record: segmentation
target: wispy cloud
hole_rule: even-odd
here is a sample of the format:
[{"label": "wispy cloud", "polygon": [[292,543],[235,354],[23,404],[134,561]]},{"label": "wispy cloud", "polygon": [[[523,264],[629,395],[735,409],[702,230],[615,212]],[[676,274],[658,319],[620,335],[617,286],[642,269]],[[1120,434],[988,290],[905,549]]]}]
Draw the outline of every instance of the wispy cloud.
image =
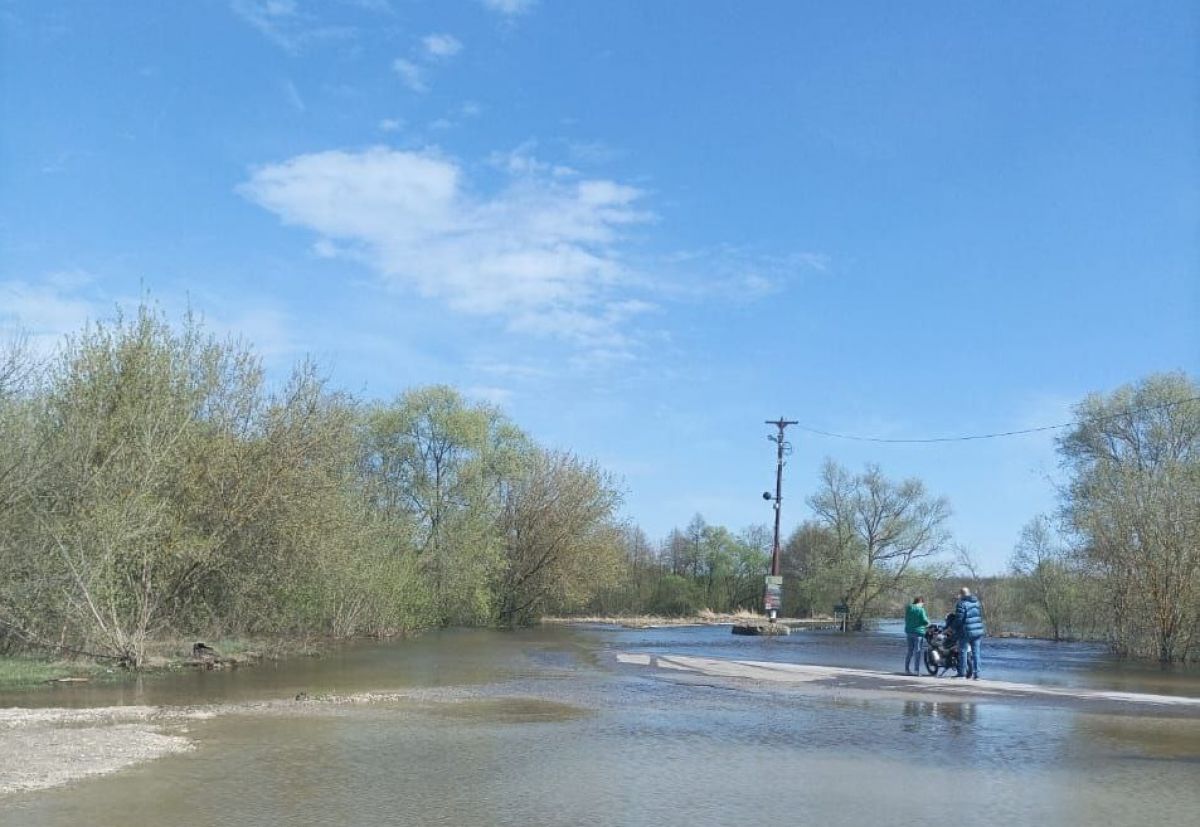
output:
[{"label": "wispy cloud", "polygon": [[600,141],[568,141],[567,147],[571,160],[577,163],[595,165],[607,164],[619,159],[625,155],[623,151],[608,145]]},{"label": "wispy cloud", "polygon": [[457,312],[502,318],[510,330],[565,338],[585,346],[622,351],[631,345],[621,328],[632,318],[651,309],[645,302],[630,301],[624,230],[652,219],[639,189],[611,180],[561,180],[534,167],[513,174],[506,185],[490,195],[479,195],[459,163],[434,151],[412,152],[379,147],[361,152],[332,151],[299,156],[257,169],[239,191],[288,223],[319,233],[326,255],[351,256],[377,271],[388,283],[440,301]]},{"label": "wispy cloud", "polygon": [[483,110],[478,104],[469,101],[460,106],[450,110],[443,116],[434,119],[427,124],[426,128],[431,131],[444,131],[458,127],[465,121],[479,116]]},{"label": "wispy cloud", "polygon": [[400,77],[406,86],[415,92],[424,93],[428,91],[428,85],[426,81],[426,70],[421,66],[406,58],[396,58],[393,63],[393,69]]},{"label": "wispy cloud", "polygon": [[492,386],[473,386],[466,389],[466,396],[474,398],[498,406],[503,406],[509,403],[513,398],[514,392],[510,389]]},{"label": "wispy cloud", "polygon": [[519,16],[528,12],[537,5],[537,0],[481,0],[484,7],[493,12],[509,17]]},{"label": "wispy cloud", "polygon": [[419,49],[407,57],[396,58],[393,62],[393,69],[410,89],[419,93],[426,93],[429,89],[428,75],[432,64],[447,61],[459,53],[464,46],[455,36],[444,33],[432,33],[422,38]]},{"label": "wispy cloud", "polygon": [[549,376],[554,372],[549,369],[538,365],[509,362],[500,362],[486,359],[471,364],[473,370],[490,376],[494,376],[512,382],[528,382],[539,381]]},{"label": "wispy cloud", "polygon": [[395,12],[389,0],[340,0],[345,4],[363,9],[369,11],[380,13],[391,14]]},{"label": "wispy cloud", "polygon": [[278,46],[291,53],[297,53],[310,44],[325,41],[351,39],[358,33],[354,26],[327,24],[312,13],[303,10],[295,0],[231,0],[230,7],[236,15],[251,25]]},{"label": "wispy cloud", "polygon": [[548,163],[537,158],[533,153],[537,146],[537,142],[531,140],[523,143],[511,150],[504,152],[493,152],[489,157],[489,161],[492,165],[513,175],[548,174],[558,177],[567,177],[577,175],[577,171],[565,165]]},{"label": "wispy cloud", "polygon": [[729,244],[675,252],[650,265],[663,276],[656,282],[656,290],[662,294],[680,299],[750,302],[784,291],[802,277],[831,272],[831,260],[827,255],[813,252],[766,253]]},{"label": "wispy cloud", "polygon": [[272,300],[241,295],[235,302],[222,295],[203,291],[199,294],[178,287],[152,293],[143,285],[142,292],[114,293],[104,289],[104,280],[83,270],[53,272],[35,279],[0,281],[0,343],[17,334],[23,337],[33,352],[42,357],[54,355],[69,336],[80,334],[91,324],[112,322],[121,314],[130,319],[140,304],[146,303],[162,312],[173,325],[188,311],[196,313],[207,330],[220,337],[245,341],[269,365],[284,369],[305,351],[295,334],[291,316]]},{"label": "wispy cloud", "polygon": [[281,309],[264,305],[248,307],[218,307],[211,313],[204,316],[205,325],[218,335],[238,339],[247,343],[267,364],[279,367],[293,364],[305,349],[295,336],[292,318]]},{"label": "wispy cloud", "polygon": [[436,58],[448,58],[458,54],[463,48],[462,42],[452,35],[434,33],[424,37],[422,41],[425,51],[429,56]]},{"label": "wispy cloud", "polygon": [[94,279],[84,271],[71,271],[52,274],[36,281],[14,280],[0,282],[0,339],[16,333],[25,335],[34,351],[46,356],[61,344],[65,335],[80,332],[88,323],[111,309],[92,292]]},{"label": "wispy cloud", "polygon": [[283,86],[285,95],[289,103],[296,111],[301,113],[305,112],[307,107],[296,86],[291,80],[285,80]]}]

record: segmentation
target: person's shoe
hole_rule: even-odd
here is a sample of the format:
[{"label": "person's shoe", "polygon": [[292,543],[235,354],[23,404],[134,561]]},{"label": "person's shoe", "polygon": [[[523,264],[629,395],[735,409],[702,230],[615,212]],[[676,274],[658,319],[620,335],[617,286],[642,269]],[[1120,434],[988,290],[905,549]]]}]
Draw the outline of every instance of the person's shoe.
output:
[{"label": "person's shoe", "polygon": [[976,674],[972,676],[973,681],[974,680],[978,680],[980,676],[977,674]]},{"label": "person's shoe", "polygon": [[955,674],[950,676],[951,678],[956,679],[965,679],[966,677],[965,675],[961,674]]}]

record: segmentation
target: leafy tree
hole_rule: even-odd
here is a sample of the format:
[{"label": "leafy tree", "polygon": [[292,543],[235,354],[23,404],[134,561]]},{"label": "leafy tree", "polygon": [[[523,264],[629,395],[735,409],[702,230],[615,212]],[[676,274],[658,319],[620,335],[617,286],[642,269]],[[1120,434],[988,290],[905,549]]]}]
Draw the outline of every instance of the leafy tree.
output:
[{"label": "leafy tree", "polygon": [[619,551],[614,581],[600,586],[584,606],[586,613],[604,616],[615,616],[644,612],[656,583],[667,572],[659,560],[657,551],[640,528],[627,522],[616,526]]},{"label": "leafy tree", "polygon": [[1056,541],[1048,518],[1043,515],[1035,518],[1024,527],[1010,562],[1013,573],[1020,578],[1028,603],[1034,609],[1054,640],[1062,640],[1072,636],[1079,620],[1082,577],[1074,566],[1068,549]]},{"label": "leafy tree", "polygon": [[680,575],[669,574],[658,580],[646,610],[653,614],[668,616],[686,616],[696,614],[701,607],[702,597],[699,586],[694,581]]},{"label": "leafy tree", "polygon": [[563,452],[534,451],[527,457],[519,474],[505,486],[501,523],[503,539],[503,562],[497,577],[497,620],[504,625],[528,624],[548,606],[567,611],[581,606],[599,590],[613,585],[620,570],[621,538],[613,519],[620,497],[611,478],[595,465]]},{"label": "leafy tree", "polygon": [[1157,374],[1107,395],[1092,394],[1075,408],[1078,425],[1058,441],[1058,449],[1071,479],[1064,493],[1063,516],[1075,535],[1080,555],[1104,582],[1106,602],[1112,609],[1111,633],[1117,652],[1169,661],[1185,660],[1200,651],[1200,400],[1200,386],[1183,373]]},{"label": "leafy tree", "polygon": [[477,622],[492,617],[495,606],[490,586],[504,566],[502,532],[499,525],[504,501],[504,486],[517,475],[531,444],[524,434],[494,407],[468,403],[453,389],[442,385],[410,390],[391,405],[374,407],[366,417],[362,466],[372,504],[388,516],[402,517],[430,584],[442,623]]},{"label": "leafy tree", "polygon": [[784,598],[784,613],[796,617],[823,615],[831,612],[833,606],[846,600],[849,585],[856,575],[858,562],[852,545],[840,543],[836,532],[823,523],[809,520],[797,527],[787,539],[781,551],[781,572],[785,579]]},{"label": "leafy tree", "polygon": [[[141,662],[148,637],[161,628],[194,573],[212,558],[219,541],[191,516],[196,485],[220,436],[239,423],[239,403],[256,389],[257,366],[247,352],[214,341],[191,316],[178,334],[148,308],[142,307],[135,318],[93,327],[69,341],[51,375],[44,416],[39,419],[39,441],[47,447],[55,471],[34,483],[37,493],[30,510],[34,553],[42,556],[41,572],[61,598],[42,608],[76,629],[88,629],[87,641],[135,666]],[[26,616],[27,625],[44,636],[35,619]],[[227,490],[223,495],[232,500],[245,491]]]}]

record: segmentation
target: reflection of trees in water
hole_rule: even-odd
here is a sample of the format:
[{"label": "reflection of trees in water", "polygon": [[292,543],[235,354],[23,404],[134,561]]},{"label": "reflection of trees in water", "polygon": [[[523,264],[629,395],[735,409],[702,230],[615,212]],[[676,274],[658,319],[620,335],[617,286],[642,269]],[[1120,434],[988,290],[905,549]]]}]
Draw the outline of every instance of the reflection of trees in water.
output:
[{"label": "reflection of trees in water", "polygon": [[1180,760],[1200,763],[1197,747],[1200,742],[1200,721],[1187,719],[1155,718],[1140,716],[1074,716],[1071,720],[1071,729],[1088,743],[1103,744],[1108,748],[1121,750],[1125,758],[1138,759]]},{"label": "reflection of trees in water", "polygon": [[977,716],[977,705],[973,703],[934,701],[910,701],[904,703],[904,713],[906,717],[913,718],[930,717],[967,723],[975,723]]}]

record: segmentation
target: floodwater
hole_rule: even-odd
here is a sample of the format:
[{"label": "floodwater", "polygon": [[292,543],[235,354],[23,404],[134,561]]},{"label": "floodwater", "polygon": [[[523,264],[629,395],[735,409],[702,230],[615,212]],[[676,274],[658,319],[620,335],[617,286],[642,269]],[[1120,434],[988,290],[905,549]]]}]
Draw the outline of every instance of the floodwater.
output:
[{"label": "floodwater", "polygon": [[[119,686],[76,687],[0,697],[0,705],[227,704],[374,691],[394,693],[383,701],[366,704],[299,702],[268,715],[252,705],[187,725],[196,749],[69,786],[0,797],[0,824],[9,825],[373,825],[711,825],[782,824],[864,825],[970,817],[998,824],[1089,824],[1193,823],[1200,808],[1200,717],[1156,717],[1152,709],[1106,714],[1015,700],[952,701],[881,695],[875,698],[716,681],[706,684],[673,680],[669,673],[617,665],[615,652],[793,662],[900,671],[904,639],[894,627],[861,634],[805,632],[774,639],[734,637],[726,627],[643,630],[547,627],[523,632],[445,631],[408,641],[343,647],[322,657],[240,670],[170,676]],[[1096,646],[985,639],[983,672],[990,679],[1200,697],[1200,672],[1116,664]]]}]

